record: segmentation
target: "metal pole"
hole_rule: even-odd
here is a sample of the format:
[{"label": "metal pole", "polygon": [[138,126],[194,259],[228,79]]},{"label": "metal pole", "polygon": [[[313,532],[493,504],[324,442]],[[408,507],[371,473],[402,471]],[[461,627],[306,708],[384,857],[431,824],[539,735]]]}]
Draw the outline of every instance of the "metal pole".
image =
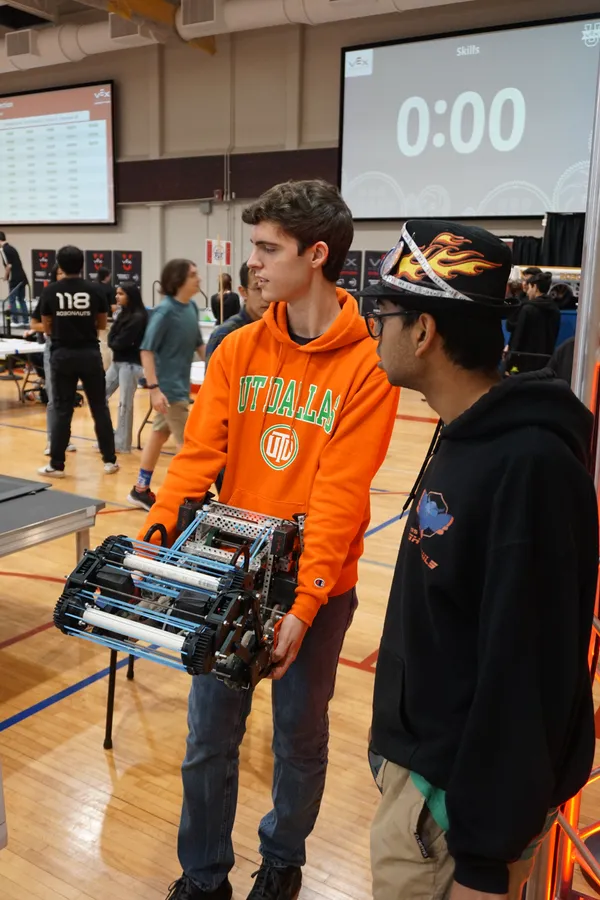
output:
[{"label": "metal pole", "polygon": [[537,897],[548,898],[548,885],[552,883],[555,875],[556,865],[556,854],[557,840],[559,836],[558,830],[558,826],[554,825],[538,852],[535,865],[534,870],[529,880],[526,891],[526,900],[532,897]]},{"label": "metal pole", "polygon": [[595,368],[599,343],[600,311],[600,72],[596,104],[590,172],[582,264],[582,275],[579,298],[572,384],[573,391],[590,408],[592,400]]},{"label": "metal pole", "polygon": [[[598,418],[598,397],[595,390],[596,364],[599,360],[600,336],[600,74],[599,70],[593,134],[582,263],[582,276],[580,288],[572,381],[572,390]],[[550,835],[538,858],[526,892],[526,900],[547,900],[556,896],[556,890],[559,886],[560,898],[570,896],[572,887],[573,863],[571,855],[573,847],[568,837],[561,831],[558,837],[558,872],[549,870],[548,865],[554,837]],[[577,828],[581,798],[579,794],[567,806],[571,826]],[[596,442],[593,473],[597,491],[600,480],[600,441]]]}]

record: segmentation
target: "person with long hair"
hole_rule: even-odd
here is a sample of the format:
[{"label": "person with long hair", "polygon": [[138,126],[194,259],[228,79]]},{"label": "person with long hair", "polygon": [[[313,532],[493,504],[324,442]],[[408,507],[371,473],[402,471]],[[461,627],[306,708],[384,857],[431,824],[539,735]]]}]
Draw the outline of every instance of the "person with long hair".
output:
[{"label": "person with long hair", "polygon": [[148,315],[138,286],[131,281],[117,287],[116,298],[120,311],[108,335],[108,345],[113,353],[113,360],[106,374],[106,395],[107,401],[118,388],[120,392],[117,428],[115,432],[115,452],[126,453],[131,451],[133,427],[133,402],[139,379],[143,376],[140,353],[140,348],[147,325]]}]

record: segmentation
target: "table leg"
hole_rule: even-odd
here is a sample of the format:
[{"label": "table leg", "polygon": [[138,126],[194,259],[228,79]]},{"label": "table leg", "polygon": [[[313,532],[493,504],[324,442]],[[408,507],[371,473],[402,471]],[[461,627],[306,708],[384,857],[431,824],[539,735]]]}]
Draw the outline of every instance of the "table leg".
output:
[{"label": "table leg", "polygon": [[134,668],[135,656],[131,653],[128,660],[127,677],[128,680],[134,680]]},{"label": "table leg", "polygon": [[10,380],[14,382],[18,393],[19,402],[23,401],[22,388],[20,382],[23,379],[14,372],[14,355],[7,355],[5,358],[5,368],[6,374],[0,375],[0,380]]},{"label": "table leg", "polygon": [[76,548],[77,562],[79,562],[87,549],[90,547],[90,529],[87,528],[76,532]]},{"label": "table leg", "polygon": [[112,736],[114,705],[116,681],[117,663],[117,651],[111,649],[110,653],[109,676],[107,701],[106,720],[105,737],[103,746],[105,750],[111,750],[113,746]]}]

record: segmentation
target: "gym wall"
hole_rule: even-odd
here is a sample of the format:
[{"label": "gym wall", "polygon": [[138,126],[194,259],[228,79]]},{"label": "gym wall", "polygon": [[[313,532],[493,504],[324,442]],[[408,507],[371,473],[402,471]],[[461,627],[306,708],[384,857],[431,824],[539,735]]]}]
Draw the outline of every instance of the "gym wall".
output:
[{"label": "gym wall", "polygon": [[[205,237],[232,239],[234,273],[249,252],[248,230],[241,221],[241,211],[249,197],[213,204],[210,214],[203,214],[197,201],[224,187],[224,153],[249,154],[278,151],[307,151],[338,146],[340,51],[342,46],[405,36],[433,34],[565,15],[565,0],[475,0],[391,16],[377,16],[310,28],[292,26],[219,36],[214,57],[178,42],[92,56],[78,63],[0,75],[0,93],[110,79],[116,82],[118,181],[122,197],[134,194],[137,202],[119,203],[119,225],[100,228],[12,228],[9,235],[28,265],[32,248],[60,245],[68,241],[83,246],[143,251],[143,289],[146,302],[151,303],[152,286],[165,259],[184,255],[198,261],[206,293],[216,290],[217,271],[203,265]],[[153,173],[146,174],[142,161],[222,156],[206,169],[207,160],[191,160],[185,165],[203,170],[202,194],[185,201],[174,201],[174,196],[185,196],[189,182],[175,185],[176,193],[157,202]],[[357,223],[354,249],[385,249],[396,242],[401,223]],[[542,234],[541,221],[487,221],[487,226],[501,233]],[[598,0],[571,0],[568,14],[596,13]],[[297,164],[308,166],[311,175],[320,175],[318,164],[294,153]],[[507,58],[507,67],[518,66],[518,59]]]}]

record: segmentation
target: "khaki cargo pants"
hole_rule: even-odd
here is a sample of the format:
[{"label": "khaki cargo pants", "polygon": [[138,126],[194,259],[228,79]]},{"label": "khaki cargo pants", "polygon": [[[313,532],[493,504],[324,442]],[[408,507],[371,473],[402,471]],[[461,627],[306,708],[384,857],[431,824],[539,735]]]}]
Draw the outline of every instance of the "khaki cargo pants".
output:
[{"label": "khaki cargo pants", "polygon": [[[449,900],[454,872],[454,863],[448,852],[444,833],[428,811],[424,798],[413,782],[408,771],[386,760],[379,771],[378,783],[382,791],[382,799],[374,820],[371,833],[371,856],[374,900]],[[518,862],[510,867],[510,881],[509,900],[521,900],[522,888],[532,871],[534,859]]]}]

